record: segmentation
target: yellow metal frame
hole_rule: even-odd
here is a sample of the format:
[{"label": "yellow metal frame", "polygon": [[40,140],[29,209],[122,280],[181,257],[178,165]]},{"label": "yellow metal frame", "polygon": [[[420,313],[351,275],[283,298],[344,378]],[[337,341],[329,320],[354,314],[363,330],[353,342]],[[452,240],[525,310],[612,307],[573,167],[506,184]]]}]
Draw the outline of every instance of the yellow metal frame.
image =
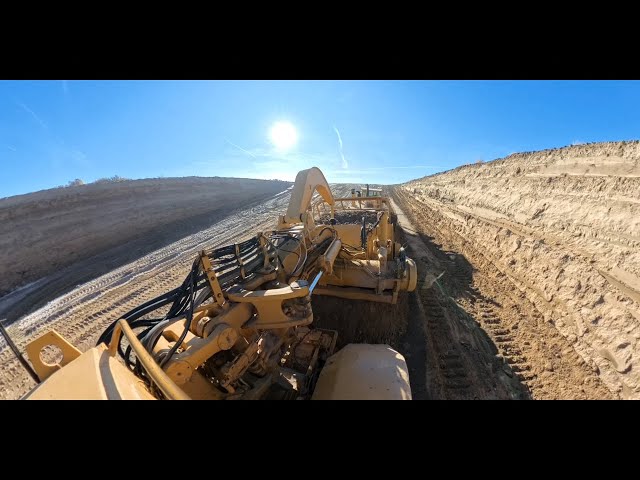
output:
[{"label": "yellow metal frame", "polygon": [[131,346],[137,357],[153,383],[157,386],[167,399],[174,400],[190,400],[189,396],[173,382],[170,378],[155,361],[140,342],[126,321],[121,318],[116,324],[113,334],[112,340],[109,346],[109,354],[114,357],[117,352],[117,348],[121,335],[123,334]]},{"label": "yellow metal frame", "polygon": [[[29,343],[25,349],[34,369],[41,381],[45,380],[54,373],[81,355],[80,351],[66,340],[53,329]],[[42,361],[40,355],[43,349],[49,345],[57,347],[62,351],[63,359],[57,364],[50,364]]]},{"label": "yellow metal frame", "polygon": [[292,224],[301,222],[305,222],[304,216],[311,202],[313,195],[317,191],[327,204],[333,208],[334,200],[329,186],[322,172],[316,166],[312,168],[300,171],[297,175],[295,181],[286,215],[281,218],[283,223]]},{"label": "yellow metal frame", "polygon": [[211,288],[214,300],[219,306],[223,306],[225,302],[225,299],[220,285],[214,270],[211,262],[204,249],[201,253],[200,260],[202,268],[206,275]]}]

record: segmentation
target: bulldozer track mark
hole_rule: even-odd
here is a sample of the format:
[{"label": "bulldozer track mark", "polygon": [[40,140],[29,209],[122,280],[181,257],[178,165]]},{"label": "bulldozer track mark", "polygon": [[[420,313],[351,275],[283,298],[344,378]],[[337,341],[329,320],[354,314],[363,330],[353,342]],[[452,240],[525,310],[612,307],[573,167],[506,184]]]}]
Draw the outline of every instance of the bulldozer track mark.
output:
[{"label": "bulldozer track mark", "polygon": [[[548,314],[541,305],[532,303],[521,286],[498,268],[489,254],[489,249],[479,248],[472,238],[466,238],[456,226],[455,220],[434,209],[431,204],[418,201],[399,187],[394,191],[395,198],[408,217],[412,219],[415,231],[432,250],[432,256],[439,264],[423,265],[423,272],[447,270],[442,279],[444,287],[468,315],[475,320],[473,328],[484,332],[503,363],[501,369],[494,358],[486,356],[484,361],[495,366],[492,370],[495,377],[503,367],[509,378],[520,383],[524,395],[512,398],[615,398],[593,371],[567,341],[544,317]],[[456,255],[454,261],[441,251],[445,249],[448,255]],[[477,384],[472,389],[480,389]]]},{"label": "bulldozer track mark", "polygon": [[[489,392],[492,388],[489,384],[496,381],[484,379],[486,375],[479,366],[480,361],[474,357],[455,353],[454,361],[445,362],[439,361],[435,375],[440,377],[441,389],[439,395],[445,398],[481,398],[487,396],[492,398]],[[422,293],[422,301],[426,311],[429,312],[427,324],[431,330],[431,334],[439,340],[435,344],[451,345],[458,349],[460,344],[454,340],[456,336],[452,328],[457,319],[452,314],[451,302],[438,298],[436,286]],[[443,252],[440,241],[432,255],[442,262],[437,268],[446,270],[442,280],[446,289],[455,295],[467,295],[473,299],[478,293],[471,289],[473,281],[473,270],[471,266],[462,264],[463,257],[459,253]],[[495,307],[488,303],[478,303],[482,312],[479,318],[475,318],[476,325],[481,324],[486,327],[493,324],[498,330],[498,337],[494,340],[503,354],[507,353],[512,345],[511,330],[503,327],[495,313]],[[527,395],[519,391],[527,389],[526,385],[510,386],[505,390],[516,389],[518,396]],[[506,392],[498,394],[498,398],[512,398],[513,394]],[[416,212],[420,219],[421,212]],[[419,235],[424,236],[418,228]],[[504,346],[501,350],[500,345]]]},{"label": "bulldozer track mark", "polygon": [[445,384],[447,389],[465,390],[471,388],[471,381],[469,380],[465,365],[458,353],[450,353],[443,356],[441,354],[441,361],[440,365],[442,369],[442,374],[445,379]]},{"label": "bulldozer track mark", "polygon": [[[431,398],[468,398],[473,382],[469,377],[467,363],[454,341],[444,339],[451,339],[446,313],[433,288],[420,289],[420,298],[425,310],[428,330],[427,334],[438,340],[430,343],[433,357],[437,359],[431,381]],[[434,384],[440,384],[435,388]]]},{"label": "bulldozer track mark", "polygon": [[512,372],[524,383],[530,387],[528,383],[536,377],[529,374],[532,369],[526,358],[516,344],[515,336],[511,328],[505,327],[496,313],[493,307],[485,303],[481,303],[477,307],[481,313],[480,317],[484,328],[494,340],[501,354],[510,367]]}]

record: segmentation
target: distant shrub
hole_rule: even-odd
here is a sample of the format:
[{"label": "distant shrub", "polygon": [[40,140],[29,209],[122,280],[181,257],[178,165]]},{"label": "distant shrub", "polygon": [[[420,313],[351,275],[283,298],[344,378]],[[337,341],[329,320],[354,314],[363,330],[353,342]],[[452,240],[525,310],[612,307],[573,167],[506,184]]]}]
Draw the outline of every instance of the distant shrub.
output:
[{"label": "distant shrub", "polygon": [[68,182],[67,186],[70,187],[84,185],[85,183],[82,179],[76,178],[77,179]]},{"label": "distant shrub", "polygon": [[95,180],[93,183],[98,184],[105,183],[109,183],[120,182],[128,180],[129,179],[117,175],[110,177],[106,177]]}]

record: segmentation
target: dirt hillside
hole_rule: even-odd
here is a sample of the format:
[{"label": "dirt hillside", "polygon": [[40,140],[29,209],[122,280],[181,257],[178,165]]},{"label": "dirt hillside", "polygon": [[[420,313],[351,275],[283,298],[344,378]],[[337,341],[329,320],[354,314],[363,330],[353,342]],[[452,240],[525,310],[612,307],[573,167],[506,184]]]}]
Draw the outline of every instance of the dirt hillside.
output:
[{"label": "dirt hillside", "polygon": [[[498,347],[500,353],[516,372],[525,366],[533,398],[605,398],[594,387],[601,381],[616,398],[640,398],[640,213],[640,142],[608,142],[517,154],[490,162],[463,166],[450,171],[409,182],[395,189],[396,200],[416,225],[417,234],[438,246],[441,252],[456,251],[450,263],[463,262],[463,267],[450,269],[444,256],[424,257],[425,275],[443,273],[453,279],[451,285],[473,289],[454,295],[460,305],[467,308]],[[580,392],[567,394],[575,382],[582,383]],[[553,385],[554,381],[570,382],[564,394],[562,385]]]},{"label": "dirt hillside", "polygon": [[[3,230],[0,240],[0,297],[26,284],[36,282],[31,287],[40,291],[40,297],[29,299],[30,306],[41,298],[59,295],[71,287],[88,280],[192,233],[207,227],[232,211],[262,201],[286,189],[291,184],[286,182],[245,179],[188,177],[183,178],[151,179],[101,183],[54,189],[0,199],[0,220]],[[0,318],[6,317],[9,322],[28,312],[16,306],[29,288],[15,292],[0,304]]]}]

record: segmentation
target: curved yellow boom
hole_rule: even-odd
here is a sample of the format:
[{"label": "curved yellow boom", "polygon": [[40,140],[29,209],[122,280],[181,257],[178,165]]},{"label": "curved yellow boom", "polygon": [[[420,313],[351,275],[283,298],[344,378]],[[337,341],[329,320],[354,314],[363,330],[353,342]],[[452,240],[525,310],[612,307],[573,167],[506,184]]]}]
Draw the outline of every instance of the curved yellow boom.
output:
[{"label": "curved yellow boom", "polygon": [[334,199],[329,186],[322,172],[316,166],[312,168],[300,171],[297,175],[286,215],[284,217],[284,222],[289,223],[298,223],[304,221],[303,215],[309,207],[314,193],[316,189],[328,205],[329,203],[333,213]]}]

